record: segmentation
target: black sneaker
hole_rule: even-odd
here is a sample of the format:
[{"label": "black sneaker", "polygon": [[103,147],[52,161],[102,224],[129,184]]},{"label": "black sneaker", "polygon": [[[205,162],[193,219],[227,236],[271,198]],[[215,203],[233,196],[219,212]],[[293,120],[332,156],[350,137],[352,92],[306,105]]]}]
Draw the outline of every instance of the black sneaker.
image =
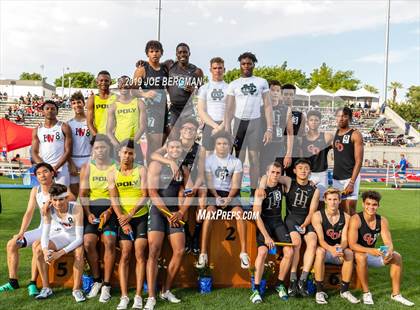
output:
[{"label": "black sneaker", "polygon": [[200,254],[199,237],[195,235],[194,236],[192,242],[192,251],[193,255],[199,256],[198,255]]},{"label": "black sneaker", "polygon": [[298,295],[298,285],[297,280],[292,280],[294,281],[291,281],[288,289],[288,293],[289,297],[297,297]]},{"label": "black sneaker", "polygon": [[185,254],[187,254],[191,252],[191,238],[190,236],[186,236],[185,241]]},{"label": "black sneaker", "polygon": [[307,281],[305,280],[299,280],[298,283],[298,291],[300,296],[305,297],[309,296],[309,294],[307,290]]}]

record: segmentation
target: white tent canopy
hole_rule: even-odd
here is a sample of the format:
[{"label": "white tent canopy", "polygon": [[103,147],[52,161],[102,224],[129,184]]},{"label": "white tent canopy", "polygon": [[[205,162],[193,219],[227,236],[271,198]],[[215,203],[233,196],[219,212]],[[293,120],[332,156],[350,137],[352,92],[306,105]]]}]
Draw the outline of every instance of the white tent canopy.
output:
[{"label": "white tent canopy", "polygon": [[379,95],[375,94],[371,92],[370,92],[364,88],[362,88],[355,91],[354,92],[354,97],[361,98],[368,98],[379,99]]},{"label": "white tent canopy", "polygon": [[333,100],[334,95],[328,92],[323,89],[318,85],[316,88],[309,93],[310,95],[311,100],[315,99],[316,100]]},{"label": "white tent canopy", "polygon": [[310,95],[309,94],[308,92],[303,89],[300,88],[296,85],[295,84],[296,90],[296,99],[303,100],[308,100]]},{"label": "white tent canopy", "polygon": [[333,95],[335,96],[333,97],[355,97],[355,91],[347,90],[343,88],[340,88],[340,89],[336,91]]}]

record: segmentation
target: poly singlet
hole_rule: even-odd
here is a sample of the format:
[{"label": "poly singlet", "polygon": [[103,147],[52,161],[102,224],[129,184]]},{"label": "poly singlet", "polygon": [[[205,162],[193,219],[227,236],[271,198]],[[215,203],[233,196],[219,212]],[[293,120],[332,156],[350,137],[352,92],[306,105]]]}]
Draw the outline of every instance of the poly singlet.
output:
[{"label": "poly singlet", "polygon": [[158,191],[159,195],[166,205],[171,212],[178,209],[177,204],[179,191],[181,187],[184,183],[183,175],[181,171],[178,172],[178,178],[174,178],[172,171],[169,165],[162,165],[159,177],[159,189]]},{"label": "poly singlet", "polygon": [[68,209],[64,217],[64,219],[60,218],[57,214],[57,212],[54,207],[50,207],[51,217],[51,222],[50,237],[57,234],[61,233],[65,233],[70,235],[75,236],[75,220],[73,212],[76,205],[76,203],[74,202],[68,202]]},{"label": "poly singlet", "polygon": [[90,137],[90,132],[88,128],[86,119],[82,121],[78,121],[73,118],[67,123],[71,129],[72,135],[72,153],[71,158],[82,158],[89,157],[91,152]]},{"label": "poly singlet", "polygon": [[283,190],[283,186],[282,184],[278,184],[273,187],[269,187],[268,184],[265,190],[266,196],[262,203],[261,210],[262,208],[262,217],[267,218],[280,218],[281,220],[282,200]]},{"label": "poly singlet", "polygon": [[341,243],[342,231],[345,225],[345,215],[343,210],[341,208],[339,211],[339,218],[338,222],[333,225],[329,222],[328,218],[326,215],[325,208],[321,208],[320,212],[322,217],[322,226],[324,235],[324,239],[328,245],[333,246]]},{"label": "poly singlet", "polygon": [[[122,168],[118,168],[116,172],[115,183],[117,189],[119,194],[119,198],[120,206],[124,214],[128,214],[132,209],[136,207],[137,201],[144,196],[144,194],[141,188],[141,182],[142,182],[139,170],[139,166],[134,165],[130,174],[126,175],[122,174],[121,169]],[[147,206],[143,206],[133,217],[139,217],[148,213],[148,209]]]},{"label": "poly singlet", "polygon": [[360,219],[361,223],[361,225],[358,231],[358,239],[357,243],[363,247],[374,248],[381,231],[381,216],[377,214],[375,215],[376,221],[375,229],[372,230],[368,225],[364,218],[363,213],[364,212],[359,212],[358,215]]},{"label": "poly singlet", "polygon": [[37,128],[37,136],[39,140],[40,144],[39,146],[40,156],[44,162],[48,163],[53,166],[56,165],[64,153],[65,136],[62,130],[62,122],[58,121],[52,128],[48,128],[43,125]]},{"label": "poly singlet", "polygon": [[181,111],[190,99],[192,93],[185,90],[185,86],[192,86],[197,87],[201,84],[198,78],[195,74],[197,67],[194,65],[189,63],[185,69],[180,67],[179,62],[175,62],[169,70],[169,79],[168,92],[170,97],[171,105],[172,106]]},{"label": "poly singlet", "polygon": [[106,130],[107,118],[108,108],[112,102],[114,102],[116,98],[116,96],[111,94],[105,99],[100,98],[98,94],[94,96],[94,124],[98,134],[106,134]]},{"label": "poly singlet", "polygon": [[129,103],[123,103],[118,100],[115,102],[116,106],[115,111],[115,138],[120,142],[126,139],[134,139],[135,135],[138,130],[138,124],[140,113],[138,106],[138,102],[137,98],[133,98]]},{"label": "poly singlet", "polygon": [[329,150],[331,149],[331,145],[327,145],[325,141],[325,135],[322,131],[314,141],[308,140],[307,136],[302,137],[302,143],[303,157],[308,159],[311,164],[311,172],[322,172],[328,170],[328,162],[327,158]]},{"label": "poly singlet", "polygon": [[334,139],[333,149],[334,151],[334,161],[333,178],[337,180],[345,180],[351,178],[354,166],[355,166],[354,148],[354,144],[351,140],[352,133],[354,132],[354,129],[351,129],[343,135],[340,136],[337,129]]},{"label": "poly singlet", "polygon": [[289,191],[285,194],[286,198],[286,203],[288,215],[307,216],[309,212],[311,202],[316,189],[316,185],[311,185],[309,182],[305,185],[301,185],[297,183],[297,181],[293,179],[291,183]]},{"label": "poly singlet", "polygon": [[108,182],[107,178],[110,171],[111,171],[116,167],[113,163],[103,170],[96,168],[96,163],[93,159],[90,164],[89,183],[90,194],[89,196],[90,200],[109,199],[110,197],[108,187]]},{"label": "poly singlet", "polygon": [[141,84],[140,86],[143,91],[147,92],[147,90],[153,90],[156,92],[156,96],[152,98],[144,98],[146,108],[157,108],[156,104],[161,108],[165,106],[167,99],[165,89],[165,82],[168,76],[168,72],[166,66],[160,64],[160,70],[155,70],[147,61],[144,65],[145,77],[141,79]]}]

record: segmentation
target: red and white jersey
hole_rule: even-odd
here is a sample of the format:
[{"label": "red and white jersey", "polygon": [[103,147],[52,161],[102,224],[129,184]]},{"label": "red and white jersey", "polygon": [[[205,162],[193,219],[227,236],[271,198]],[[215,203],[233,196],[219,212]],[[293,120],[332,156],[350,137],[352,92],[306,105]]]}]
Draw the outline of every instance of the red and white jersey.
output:
[{"label": "red and white jersey", "polygon": [[67,124],[68,124],[71,129],[72,137],[72,159],[82,158],[86,158],[90,157],[91,149],[90,140],[91,136],[88,128],[86,119],[82,121],[78,121],[74,119],[69,120]]},{"label": "red and white jersey", "polygon": [[50,128],[46,128],[44,125],[40,125],[37,129],[37,136],[40,142],[39,149],[40,156],[44,162],[48,163],[54,166],[57,163],[64,153],[65,136],[62,130],[62,122],[58,121],[54,126]]}]

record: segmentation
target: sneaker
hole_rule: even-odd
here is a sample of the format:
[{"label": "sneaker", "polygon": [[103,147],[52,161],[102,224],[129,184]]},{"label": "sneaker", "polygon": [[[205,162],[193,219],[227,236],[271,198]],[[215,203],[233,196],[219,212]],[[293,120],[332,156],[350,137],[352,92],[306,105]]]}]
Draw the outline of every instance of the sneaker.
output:
[{"label": "sneaker", "polygon": [[278,293],[279,298],[285,301],[289,300],[288,299],[288,296],[287,291],[284,285],[282,284],[278,286],[275,289]]},{"label": "sneaker", "polygon": [[368,305],[372,305],[374,304],[372,296],[373,295],[369,292],[365,293],[363,293],[363,303]]},{"label": "sneaker", "polygon": [[410,307],[415,305],[414,303],[410,301],[405,298],[400,294],[393,296],[391,294],[391,299],[402,304],[406,306],[410,306]]},{"label": "sneaker", "polygon": [[35,295],[35,299],[46,299],[53,294],[52,290],[48,287],[46,288],[42,288],[40,292],[41,293],[36,296]]},{"label": "sneaker", "polygon": [[101,289],[101,294],[99,300],[99,302],[104,303],[108,302],[111,298],[111,286],[107,286],[103,285]]},{"label": "sneaker", "polygon": [[120,299],[120,301],[118,305],[117,306],[117,310],[120,310],[127,309],[129,302],[130,301],[128,296],[122,296]]},{"label": "sneaker", "polygon": [[241,268],[244,269],[248,269],[250,266],[250,259],[247,253],[243,252],[241,253],[240,254]]},{"label": "sneaker", "polygon": [[341,293],[340,291],[340,295],[343,299],[347,299],[350,303],[355,304],[360,303],[360,300],[356,298],[356,297],[352,295],[350,291],[348,291]]},{"label": "sneaker", "polygon": [[154,310],[154,308],[156,304],[156,299],[153,297],[148,297],[146,303],[144,307],[144,310]]},{"label": "sneaker", "polygon": [[132,306],[133,309],[141,309],[143,308],[143,304],[141,296],[135,295],[134,300],[134,302]]},{"label": "sneaker", "polygon": [[87,299],[93,298],[97,296],[103,284],[102,282],[94,282],[94,283],[91,289],[87,295],[86,297],[89,298]]},{"label": "sneaker", "polygon": [[191,238],[190,236],[186,236],[185,241],[185,254],[187,254],[191,252],[191,247],[192,249],[191,242]]},{"label": "sneaker", "polygon": [[299,280],[298,283],[298,291],[301,297],[305,297],[309,296],[309,294],[307,290],[307,281],[305,280]]},{"label": "sneaker", "polygon": [[8,281],[7,283],[1,286],[0,287],[0,292],[10,291],[14,291],[15,289]]},{"label": "sneaker", "polygon": [[38,290],[36,285],[31,283],[27,287],[29,296],[35,296],[39,294],[39,290]]},{"label": "sneaker", "polygon": [[328,296],[326,293],[321,291],[322,292],[317,292],[315,296],[316,302],[318,304],[328,304],[327,300],[325,300],[329,297]]},{"label": "sneaker", "polygon": [[262,299],[258,291],[259,290],[253,290],[253,292],[251,296],[250,297],[251,302],[255,304],[262,303]]},{"label": "sneaker", "polygon": [[205,253],[203,253],[199,255],[199,257],[198,261],[196,265],[196,268],[200,269],[205,268],[205,267],[208,263],[208,255]]},{"label": "sneaker", "polygon": [[199,237],[198,233],[197,235],[196,233],[193,237],[192,246],[192,251],[193,255],[195,255],[196,256],[200,254]]},{"label": "sneaker", "polygon": [[75,299],[76,302],[82,302],[86,300],[86,299],[81,290],[73,290],[72,294]]},{"label": "sneaker", "polygon": [[288,293],[289,297],[297,297],[298,293],[298,281],[296,280],[292,280],[290,283],[290,285],[288,289]]},{"label": "sneaker", "polygon": [[175,297],[170,291],[171,290],[167,290],[167,291],[163,293],[161,291],[160,296],[160,298],[164,300],[166,300],[172,303],[180,303],[181,301],[181,300]]}]

